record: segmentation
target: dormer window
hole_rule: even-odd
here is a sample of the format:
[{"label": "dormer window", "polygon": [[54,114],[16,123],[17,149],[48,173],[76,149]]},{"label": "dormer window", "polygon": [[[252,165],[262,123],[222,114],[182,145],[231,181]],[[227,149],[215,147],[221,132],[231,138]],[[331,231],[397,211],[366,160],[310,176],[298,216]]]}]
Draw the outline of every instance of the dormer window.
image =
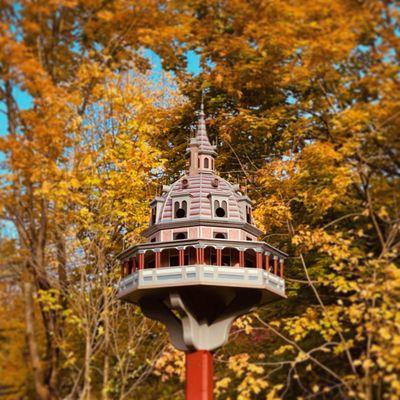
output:
[{"label": "dormer window", "polygon": [[228,202],[224,201],[215,200],[214,204],[215,216],[219,218],[223,218],[227,216],[227,203]]},{"label": "dormer window", "polygon": [[154,225],[156,222],[156,207],[152,207],[151,212],[151,225]]},{"label": "dormer window", "polygon": [[251,223],[252,221],[251,211],[251,207],[247,206],[246,207],[246,219],[247,223]]},{"label": "dormer window", "polygon": [[180,202],[178,201],[176,201],[174,205],[174,212],[175,218],[186,218],[187,214],[187,202],[184,200]]}]

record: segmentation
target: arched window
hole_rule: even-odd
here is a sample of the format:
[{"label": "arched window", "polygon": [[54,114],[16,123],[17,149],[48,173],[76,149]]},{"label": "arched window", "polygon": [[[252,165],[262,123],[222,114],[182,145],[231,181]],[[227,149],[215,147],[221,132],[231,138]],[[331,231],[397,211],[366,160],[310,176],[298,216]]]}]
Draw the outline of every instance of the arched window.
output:
[{"label": "arched window", "polygon": [[226,233],[219,232],[215,232],[217,233],[214,233],[214,238],[221,239],[226,239],[227,237],[226,238]]},{"label": "arched window", "polygon": [[207,169],[209,168],[209,160],[210,159],[206,158],[204,160],[204,168]]},{"label": "arched window", "polygon": [[198,158],[198,168],[200,168],[200,158]]},{"label": "arched window", "polygon": [[151,225],[155,224],[156,222],[156,209],[154,206],[151,210]]},{"label": "arched window", "polygon": [[251,215],[251,207],[248,207],[247,205],[246,210],[246,219],[247,223],[251,223],[252,218]]},{"label": "arched window", "polygon": [[187,232],[179,232],[174,234],[174,240],[182,240],[187,238]]},{"label": "arched window", "polygon": [[226,201],[222,201],[222,202],[221,206],[218,200],[215,200],[214,205],[215,212],[215,216],[221,218],[225,217],[227,213],[227,205]]},{"label": "arched window", "polygon": [[211,167],[214,171],[214,159],[211,159]]},{"label": "arched window", "polygon": [[187,203],[186,201],[182,201],[181,205],[179,202],[175,202],[174,207],[174,212],[175,218],[185,218],[187,214]]}]

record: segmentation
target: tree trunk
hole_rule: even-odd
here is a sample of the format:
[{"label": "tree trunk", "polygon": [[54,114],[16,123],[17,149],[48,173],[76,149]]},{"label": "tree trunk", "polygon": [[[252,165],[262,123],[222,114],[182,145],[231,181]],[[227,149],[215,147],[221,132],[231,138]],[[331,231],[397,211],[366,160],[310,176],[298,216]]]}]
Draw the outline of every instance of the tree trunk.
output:
[{"label": "tree trunk", "polygon": [[37,395],[40,400],[47,400],[51,399],[49,388],[45,385],[43,370],[39,354],[35,335],[34,320],[34,310],[33,297],[32,284],[29,282],[25,282],[23,286],[25,301],[26,335],[30,358],[34,379],[35,388]]},{"label": "tree trunk", "polygon": [[104,301],[104,315],[103,319],[104,323],[104,352],[103,375],[103,387],[102,396],[103,400],[109,400],[109,363],[110,341],[110,337],[109,314],[109,297],[108,288],[103,280],[104,287],[103,285]]},{"label": "tree trunk", "polygon": [[91,339],[89,331],[90,327],[87,327],[86,340],[85,352],[84,369],[84,379],[82,392],[81,397],[82,400],[90,400],[91,398],[91,358],[92,354]]}]

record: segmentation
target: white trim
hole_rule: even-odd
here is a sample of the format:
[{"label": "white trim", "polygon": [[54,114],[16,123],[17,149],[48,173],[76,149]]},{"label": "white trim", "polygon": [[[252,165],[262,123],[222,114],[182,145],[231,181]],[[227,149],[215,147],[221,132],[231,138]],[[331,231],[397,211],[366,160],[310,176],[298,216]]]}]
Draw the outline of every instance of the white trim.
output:
[{"label": "white trim", "polygon": [[275,294],[282,297],[286,297],[285,292],[285,280],[282,278],[267,271],[261,269],[241,267],[213,266],[197,265],[191,265],[180,267],[169,267],[146,269],[137,271],[119,282],[118,287],[118,298],[130,297],[135,298],[135,292],[139,291],[138,296],[145,290],[153,291],[162,288],[171,288],[200,285],[211,286],[254,288]]}]

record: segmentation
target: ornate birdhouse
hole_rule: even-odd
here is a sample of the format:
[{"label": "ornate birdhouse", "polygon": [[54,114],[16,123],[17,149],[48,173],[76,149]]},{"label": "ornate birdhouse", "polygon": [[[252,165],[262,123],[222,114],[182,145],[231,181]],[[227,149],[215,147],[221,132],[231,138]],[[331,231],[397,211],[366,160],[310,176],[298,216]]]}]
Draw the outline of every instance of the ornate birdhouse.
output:
[{"label": "ornate birdhouse", "polygon": [[[119,257],[122,263],[122,278],[120,282],[118,295],[121,300],[138,304],[146,316],[163,322],[168,330],[173,346],[187,353],[187,399],[211,399],[212,351],[226,343],[232,323],[237,317],[280,297],[285,297],[284,260],[287,255],[278,249],[258,239],[263,233],[254,225],[251,200],[241,192],[239,186],[231,184],[216,174],[215,167],[216,147],[211,144],[207,135],[204,112],[202,106],[195,137],[191,139],[187,151],[190,156],[190,166],[188,172],[171,185],[163,187],[162,194],[150,203],[151,214],[149,227],[142,233],[146,241],[131,247],[122,252]],[[209,378],[196,379],[198,373]]]}]

